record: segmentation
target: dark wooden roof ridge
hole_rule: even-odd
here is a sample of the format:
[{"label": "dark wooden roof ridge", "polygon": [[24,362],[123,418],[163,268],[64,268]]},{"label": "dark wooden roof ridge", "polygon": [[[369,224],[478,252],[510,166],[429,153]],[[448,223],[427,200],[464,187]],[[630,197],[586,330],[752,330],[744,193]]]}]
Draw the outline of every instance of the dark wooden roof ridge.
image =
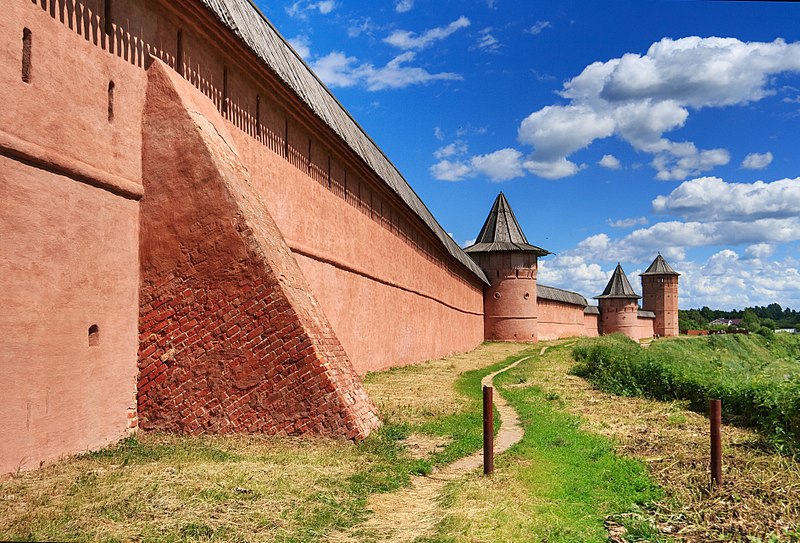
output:
[{"label": "dark wooden roof ridge", "polygon": [[468,253],[491,252],[527,252],[542,256],[549,255],[550,251],[529,244],[504,194],[500,192],[495,200],[474,244],[464,250]]},{"label": "dark wooden roof ridge", "polygon": [[627,277],[620,264],[618,263],[605,289],[601,295],[593,297],[596,299],[613,298],[624,298],[638,299],[642,298],[635,293]]},{"label": "dark wooden roof ridge", "polygon": [[677,276],[681,274],[675,272],[662,256],[659,252],[657,256],[645,272],[641,273],[640,276],[657,275],[673,275]]},{"label": "dark wooden roof ridge", "polygon": [[396,167],[303,60],[260,10],[252,0],[198,0],[204,6],[274,73],[358,156],[362,159],[378,178],[408,206],[433,233],[448,253],[487,285],[489,280],[478,266],[445,231]]},{"label": "dark wooden roof ridge", "polygon": [[578,293],[554,287],[546,286],[547,285],[537,284],[537,297],[553,301],[582,306],[588,306],[588,302],[585,297]]}]

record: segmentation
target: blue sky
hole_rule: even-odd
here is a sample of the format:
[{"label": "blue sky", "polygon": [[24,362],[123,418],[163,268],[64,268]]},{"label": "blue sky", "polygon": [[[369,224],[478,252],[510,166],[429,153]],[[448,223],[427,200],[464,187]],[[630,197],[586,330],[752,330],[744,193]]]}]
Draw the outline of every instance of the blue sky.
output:
[{"label": "blue sky", "polygon": [[530,242],[556,254],[540,259],[539,282],[594,296],[601,292],[618,260],[638,290],[638,276],[660,251],[681,275],[680,306],[730,309],[773,303],[800,309],[800,29],[800,4],[776,2],[628,1],[392,0],[362,2],[347,0],[256,1],[261,9],[398,168],[443,226],[462,247],[475,238],[498,191],[506,194]]}]

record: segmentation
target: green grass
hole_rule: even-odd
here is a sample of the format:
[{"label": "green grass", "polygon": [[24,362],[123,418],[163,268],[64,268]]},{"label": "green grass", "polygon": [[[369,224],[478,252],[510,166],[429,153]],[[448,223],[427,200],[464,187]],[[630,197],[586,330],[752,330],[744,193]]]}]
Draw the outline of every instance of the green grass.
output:
[{"label": "green grass", "polygon": [[446,501],[452,511],[440,526],[438,536],[426,540],[432,543],[479,541],[539,541],[551,543],[604,542],[609,537],[604,522],[608,516],[627,527],[629,541],[660,541],[657,529],[651,526],[642,510],[663,494],[650,479],[643,463],[615,455],[612,443],[604,437],[581,430],[580,419],[563,411],[558,397],[528,384],[530,371],[539,360],[533,357],[495,379],[495,384],[518,412],[525,431],[522,441],[496,460],[497,474],[491,479],[477,478],[452,485]]},{"label": "green grass", "polygon": [[725,420],[738,424],[759,429],[779,451],[791,453],[797,451],[800,441],[800,338],[776,333],[771,340],[760,336],[724,335],[656,341],[646,350],[620,335],[582,341],[573,351],[577,364],[572,370],[575,374],[586,378],[601,389],[620,395],[648,397],[661,400],[688,400],[693,410],[706,413],[709,399],[722,399]]}]

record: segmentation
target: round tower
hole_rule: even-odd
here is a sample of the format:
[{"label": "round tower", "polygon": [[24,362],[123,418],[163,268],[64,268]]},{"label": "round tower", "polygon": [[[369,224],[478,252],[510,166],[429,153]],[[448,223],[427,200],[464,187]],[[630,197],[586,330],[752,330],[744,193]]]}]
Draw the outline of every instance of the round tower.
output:
[{"label": "round tower", "polygon": [[502,191],[496,199],[475,243],[464,250],[476,261],[491,283],[484,288],[484,327],[486,340],[534,342],[538,340],[536,276],[539,256],[551,254],[545,250],[529,244],[516,219]]},{"label": "round tower", "polygon": [[656,258],[646,271],[640,274],[643,294],[642,303],[644,310],[651,311],[655,314],[654,333],[660,336],[675,336],[679,335],[678,314],[678,278],[680,274],[674,271],[659,253]]},{"label": "round tower", "polygon": [[599,326],[601,335],[610,334],[616,332],[620,332],[630,338],[639,341],[638,302],[640,296],[636,295],[619,262],[605,289],[601,295],[595,297],[599,303],[600,317]]}]

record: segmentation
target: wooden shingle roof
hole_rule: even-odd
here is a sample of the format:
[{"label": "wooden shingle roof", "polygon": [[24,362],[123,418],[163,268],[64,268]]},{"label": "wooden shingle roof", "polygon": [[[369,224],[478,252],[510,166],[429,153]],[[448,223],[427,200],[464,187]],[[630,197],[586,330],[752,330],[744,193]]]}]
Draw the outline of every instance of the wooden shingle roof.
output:
[{"label": "wooden shingle roof", "polygon": [[646,271],[640,274],[641,276],[654,275],[681,275],[674,271],[671,267],[659,253],[655,259],[651,264]]},{"label": "wooden shingle roof", "polygon": [[464,249],[468,253],[508,251],[533,253],[540,257],[551,253],[545,249],[529,244],[504,194],[500,192],[496,199],[484,224],[474,244]]},{"label": "wooden shingle roof", "polygon": [[593,297],[596,299],[613,298],[633,298],[637,299],[641,298],[634,291],[627,277],[620,264],[618,263],[605,289],[601,295]]},{"label": "wooden shingle roof", "polygon": [[546,286],[541,284],[537,284],[537,297],[543,299],[581,306],[588,306],[588,303],[585,297],[578,293],[553,287]]},{"label": "wooden shingle roof", "polygon": [[251,0],[199,0],[216,18],[236,36],[272,71],[357,155],[364,161],[367,165],[422,221],[433,233],[447,252],[484,282],[488,284],[486,277],[477,265],[442,228],[422,201],[391,162],[274,27]]}]

